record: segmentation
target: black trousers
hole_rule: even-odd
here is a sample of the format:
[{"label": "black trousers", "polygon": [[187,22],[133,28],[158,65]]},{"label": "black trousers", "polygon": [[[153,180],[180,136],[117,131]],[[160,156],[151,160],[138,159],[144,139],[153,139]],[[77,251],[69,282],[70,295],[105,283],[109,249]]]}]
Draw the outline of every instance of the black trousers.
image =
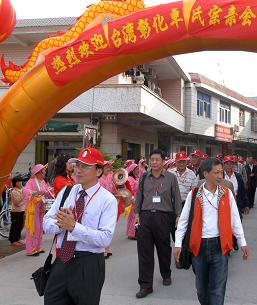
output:
[{"label": "black trousers", "polygon": [[104,254],[94,254],[90,255],[81,255],[72,259],[65,264],[57,257],[55,261],[45,290],[44,301],[44,305],[99,305],[101,293],[105,278],[105,263]]},{"label": "black trousers", "polygon": [[24,226],[24,220],[25,212],[11,212],[11,226],[9,236],[9,241],[12,243],[19,241],[21,238],[21,233]]},{"label": "black trousers", "polygon": [[255,186],[253,187],[249,187],[247,191],[248,200],[251,208],[253,208],[254,204],[254,200],[255,194],[256,189]]},{"label": "black trousers", "polygon": [[137,248],[138,252],[139,274],[138,282],[141,288],[152,288],[153,284],[154,266],[154,246],[156,247],[159,263],[159,267],[161,275],[163,279],[171,277],[171,254],[172,250],[170,244],[171,240],[170,237],[171,231],[175,231],[175,219],[176,217],[174,213],[156,212],[145,211],[141,211],[140,216],[140,225],[137,232]]}]

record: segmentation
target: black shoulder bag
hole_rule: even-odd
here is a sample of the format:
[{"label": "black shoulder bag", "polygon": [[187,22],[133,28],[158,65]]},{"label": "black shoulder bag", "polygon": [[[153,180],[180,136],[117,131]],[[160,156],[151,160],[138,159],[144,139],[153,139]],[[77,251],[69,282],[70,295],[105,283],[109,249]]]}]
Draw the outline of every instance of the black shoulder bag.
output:
[{"label": "black shoulder bag", "polygon": [[[31,279],[34,281],[36,287],[37,293],[38,291],[39,296],[43,296],[45,290],[46,284],[50,274],[52,266],[52,256],[53,258],[52,250],[54,246],[56,238],[56,234],[53,240],[49,254],[47,257],[43,267],[41,267],[34,272]],[[60,205],[59,210],[63,207],[65,201],[69,195],[70,192],[72,188],[72,186],[67,186],[64,192]]]},{"label": "black shoulder bag", "polygon": [[180,267],[187,270],[190,269],[190,268],[192,264],[192,254],[190,250],[190,243],[191,231],[194,214],[195,201],[198,190],[198,188],[195,188],[193,191],[191,205],[190,211],[187,228],[184,238],[182,242],[182,249],[180,259]]},{"label": "black shoulder bag", "polygon": [[147,172],[142,175],[141,190],[140,188],[142,195],[142,196],[141,200],[139,204],[139,212],[138,210],[139,214],[141,211],[144,199],[144,185],[146,177],[148,173],[149,172]]}]

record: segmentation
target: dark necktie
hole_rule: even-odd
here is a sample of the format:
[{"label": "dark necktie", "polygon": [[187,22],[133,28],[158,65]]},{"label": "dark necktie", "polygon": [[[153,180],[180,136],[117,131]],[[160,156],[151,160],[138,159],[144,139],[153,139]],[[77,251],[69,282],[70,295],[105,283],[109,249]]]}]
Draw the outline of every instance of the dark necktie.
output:
[{"label": "dark necktie", "polygon": [[[65,263],[69,261],[70,259],[74,257],[76,242],[77,241],[68,241],[67,239],[68,231],[66,231],[65,234],[60,250],[60,254],[59,256],[63,263]],[[75,214],[76,220],[77,221],[80,223],[83,215],[85,205],[84,201],[84,197],[88,194],[84,191],[82,191],[79,198],[78,199],[75,204],[75,206],[73,212],[77,212],[73,214]]]}]

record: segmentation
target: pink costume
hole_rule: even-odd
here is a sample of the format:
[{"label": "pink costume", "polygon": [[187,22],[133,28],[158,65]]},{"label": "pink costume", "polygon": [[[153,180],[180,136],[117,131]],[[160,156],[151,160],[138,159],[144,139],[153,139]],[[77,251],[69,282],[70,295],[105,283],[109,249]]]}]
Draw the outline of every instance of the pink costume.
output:
[{"label": "pink costume", "polygon": [[106,189],[114,195],[116,194],[116,189],[115,185],[113,181],[113,173],[111,173],[106,176],[107,175],[102,175],[102,176],[99,180],[100,185]]},{"label": "pink costume", "polygon": [[43,227],[42,229],[43,218],[45,211],[45,204],[41,197],[36,197],[33,192],[43,191],[45,195],[43,196],[50,198],[52,197],[49,191],[51,189],[44,180],[39,184],[35,176],[32,176],[27,183],[23,190],[24,198],[25,202],[26,220],[26,225],[25,223],[26,231],[26,255],[31,255],[40,251],[41,250],[43,234]]},{"label": "pink costume", "polygon": [[138,164],[139,166],[139,178],[147,171],[144,165],[145,162],[147,162],[143,159],[141,159]]},{"label": "pink costume", "polygon": [[[134,238],[136,237],[135,222],[135,217],[136,215],[134,211],[134,205],[131,210],[130,214],[128,218],[127,227],[127,236],[130,238]],[[133,195],[135,198],[137,193],[139,185],[139,178],[135,179],[134,177],[130,176],[129,175],[128,180],[131,186],[131,188],[134,194]]]}]

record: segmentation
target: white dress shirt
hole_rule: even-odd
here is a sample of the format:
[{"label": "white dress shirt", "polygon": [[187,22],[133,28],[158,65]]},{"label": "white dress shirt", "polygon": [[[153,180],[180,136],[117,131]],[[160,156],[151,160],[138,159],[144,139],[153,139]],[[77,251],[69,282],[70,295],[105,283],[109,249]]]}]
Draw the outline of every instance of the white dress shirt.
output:
[{"label": "white dress shirt", "polygon": [[226,172],[225,173],[225,178],[224,176],[225,180],[226,180],[230,181],[233,185],[235,194],[237,197],[238,189],[238,182],[234,172],[233,173],[231,177],[228,176]]},{"label": "white dress shirt", "polygon": [[[94,196],[90,204],[85,209],[81,221],[81,223],[77,222],[73,231],[68,233],[67,240],[73,241],[77,241],[75,251],[86,251],[94,253],[103,253],[105,248],[109,246],[113,237],[114,232],[117,220],[118,207],[116,198],[112,194],[97,183],[96,185],[86,190],[87,195],[85,197],[85,207],[93,195]],[[56,223],[56,215],[59,210],[61,201],[65,188],[58,194],[58,195],[51,208],[44,217],[43,222],[43,228],[46,234],[58,234],[57,243],[57,248],[60,248],[66,231],[59,228]],[[72,187],[72,189],[64,204],[64,208],[73,208],[77,199],[79,198],[80,193],[83,189],[80,183]],[[97,191],[100,186],[99,192]]]},{"label": "white dress shirt", "polygon": [[[203,186],[204,195],[203,196],[203,219],[202,234],[202,238],[211,238],[220,236],[219,227],[219,218],[218,203],[217,205],[218,197],[218,187],[215,193],[213,194],[204,187],[205,183]],[[246,242],[237,206],[233,195],[230,189],[229,192],[230,202],[232,214],[232,230],[233,234],[237,239],[239,246],[246,246]],[[181,247],[184,236],[186,232],[191,205],[192,197],[192,190],[188,195],[183,209],[181,214],[176,232],[175,243],[175,247]],[[210,205],[209,200],[211,203]]]}]

